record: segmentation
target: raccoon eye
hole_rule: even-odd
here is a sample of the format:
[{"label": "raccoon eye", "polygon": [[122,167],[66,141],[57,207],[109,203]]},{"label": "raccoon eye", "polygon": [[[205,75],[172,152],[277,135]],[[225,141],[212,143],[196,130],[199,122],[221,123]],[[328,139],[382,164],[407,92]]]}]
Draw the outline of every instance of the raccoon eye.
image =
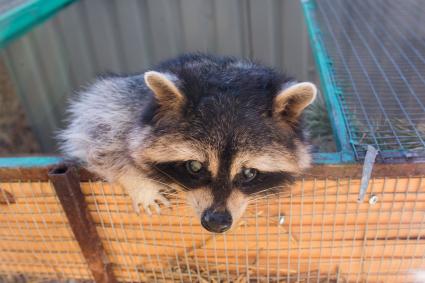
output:
[{"label": "raccoon eye", "polygon": [[203,166],[202,163],[196,160],[190,160],[186,162],[186,168],[188,172],[192,174],[196,174],[200,172],[201,171]]},{"label": "raccoon eye", "polygon": [[256,176],[258,172],[256,169],[250,168],[243,168],[242,171],[242,175],[244,179],[243,182],[246,183],[252,181]]}]

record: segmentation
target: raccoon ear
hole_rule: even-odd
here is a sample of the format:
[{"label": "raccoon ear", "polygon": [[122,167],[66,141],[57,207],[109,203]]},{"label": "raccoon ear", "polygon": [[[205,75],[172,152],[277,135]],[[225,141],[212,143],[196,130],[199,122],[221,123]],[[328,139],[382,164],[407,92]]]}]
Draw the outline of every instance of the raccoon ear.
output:
[{"label": "raccoon ear", "polygon": [[305,108],[315,100],[317,93],[317,89],[315,85],[309,82],[303,82],[301,83],[297,83],[289,87],[284,89],[276,96],[274,100],[273,111],[274,115],[286,118],[290,120],[294,120],[299,117],[299,116]]},{"label": "raccoon ear", "polygon": [[170,75],[154,71],[149,71],[144,74],[144,79],[146,84],[153,92],[158,103],[162,106],[171,109],[176,109],[182,106],[185,100],[185,96],[182,94],[173,81],[177,81],[174,77]]}]

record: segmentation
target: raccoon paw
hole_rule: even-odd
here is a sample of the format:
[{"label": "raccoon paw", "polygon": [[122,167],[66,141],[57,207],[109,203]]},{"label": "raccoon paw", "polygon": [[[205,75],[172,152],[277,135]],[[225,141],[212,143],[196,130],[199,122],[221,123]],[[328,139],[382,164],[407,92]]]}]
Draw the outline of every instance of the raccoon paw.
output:
[{"label": "raccoon paw", "polygon": [[159,203],[167,207],[170,205],[170,202],[160,193],[158,189],[152,188],[141,188],[141,189],[133,191],[131,195],[133,207],[134,211],[138,214],[140,214],[140,206],[142,206],[144,210],[147,214],[151,216],[152,214],[151,208],[155,209],[158,215],[160,212],[160,208]]}]

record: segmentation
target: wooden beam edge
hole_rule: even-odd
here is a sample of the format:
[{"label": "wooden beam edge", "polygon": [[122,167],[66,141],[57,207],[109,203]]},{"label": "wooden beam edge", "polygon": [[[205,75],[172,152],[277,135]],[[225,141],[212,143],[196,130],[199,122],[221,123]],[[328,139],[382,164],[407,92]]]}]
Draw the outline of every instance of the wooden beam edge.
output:
[{"label": "wooden beam edge", "polygon": [[[324,164],[316,164],[298,177],[298,178],[311,179],[316,178],[320,179],[329,178],[362,178],[362,164],[338,164],[334,165]],[[372,173],[372,178],[382,178],[386,177],[390,178],[403,177],[420,177],[425,176],[425,163],[402,163],[400,164],[375,164]],[[7,168],[4,167],[0,168],[0,182],[15,182],[19,181],[23,182],[40,181],[49,181],[48,173],[53,167],[49,166],[45,167],[27,168],[29,167]],[[76,168],[81,182],[102,180],[99,177],[83,168]]]}]

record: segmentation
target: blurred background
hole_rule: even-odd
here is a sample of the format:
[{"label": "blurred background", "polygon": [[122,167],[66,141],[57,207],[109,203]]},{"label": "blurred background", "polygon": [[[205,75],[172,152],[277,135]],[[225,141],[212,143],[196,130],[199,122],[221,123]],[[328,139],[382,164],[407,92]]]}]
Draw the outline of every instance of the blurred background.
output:
[{"label": "blurred background", "polygon": [[160,61],[184,52],[199,51],[250,58],[275,67],[301,80],[317,81],[299,0],[91,0],[82,0],[74,2],[43,23],[1,49],[0,64],[0,154],[56,153],[57,149],[54,138],[55,132],[64,125],[66,98],[88,84],[98,75],[111,72],[120,74],[141,72]]}]

